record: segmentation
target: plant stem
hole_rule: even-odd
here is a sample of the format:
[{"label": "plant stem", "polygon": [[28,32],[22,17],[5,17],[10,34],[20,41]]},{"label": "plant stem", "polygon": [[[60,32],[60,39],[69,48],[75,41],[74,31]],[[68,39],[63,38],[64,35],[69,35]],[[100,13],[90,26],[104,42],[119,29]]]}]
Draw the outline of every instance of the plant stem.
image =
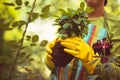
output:
[{"label": "plant stem", "polygon": [[12,76],[13,75],[11,75],[14,70],[18,60],[19,55],[23,45],[24,39],[28,26],[29,22],[30,22],[33,11],[35,7],[36,0],[34,0],[33,5],[28,18],[27,22],[25,26],[25,29],[23,33],[22,38],[20,41],[20,46],[18,50],[14,61],[12,66],[8,75],[8,80],[10,80]]}]

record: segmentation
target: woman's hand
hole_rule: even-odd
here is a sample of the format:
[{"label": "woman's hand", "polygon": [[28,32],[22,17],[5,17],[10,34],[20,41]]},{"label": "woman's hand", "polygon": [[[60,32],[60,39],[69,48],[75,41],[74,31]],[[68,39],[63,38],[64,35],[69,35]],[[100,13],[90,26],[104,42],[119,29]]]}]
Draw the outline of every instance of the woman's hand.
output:
[{"label": "woman's hand", "polygon": [[99,59],[93,64],[91,66],[91,62],[95,60],[97,58],[93,57],[95,56],[93,49],[85,42],[80,38],[78,37],[74,37],[72,38],[68,38],[62,41],[61,44],[61,45],[65,47],[64,51],[71,55],[72,55],[77,58],[81,60],[83,64],[83,65],[88,71],[88,72],[92,74],[94,70],[94,69],[96,66],[99,60]]}]

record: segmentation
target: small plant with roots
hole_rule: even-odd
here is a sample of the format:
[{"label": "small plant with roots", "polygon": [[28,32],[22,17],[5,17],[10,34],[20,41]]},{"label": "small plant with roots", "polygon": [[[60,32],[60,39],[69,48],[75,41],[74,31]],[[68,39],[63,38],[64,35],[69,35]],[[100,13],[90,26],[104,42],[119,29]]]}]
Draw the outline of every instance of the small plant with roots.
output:
[{"label": "small plant with roots", "polygon": [[[80,6],[79,8],[75,10],[73,9],[67,8],[67,11],[66,11],[62,9],[59,10],[62,12],[62,16],[58,17],[55,22],[56,22],[55,25],[59,25],[60,26],[57,33],[58,37],[58,38],[65,39],[71,37],[80,37],[82,38],[87,35],[88,31],[88,27],[89,21],[86,15],[88,13],[92,11],[93,10],[89,7],[85,8],[85,4],[86,3],[82,2],[81,1]],[[52,59],[55,65],[56,66],[65,67],[73,58],[73,56],[68,54],[69,53],[64,52],[64,47],[59,43],[61,42],[56,42],[56,43],[53,49],[51,50],[53,50],[52,55],[53,59]]]}]

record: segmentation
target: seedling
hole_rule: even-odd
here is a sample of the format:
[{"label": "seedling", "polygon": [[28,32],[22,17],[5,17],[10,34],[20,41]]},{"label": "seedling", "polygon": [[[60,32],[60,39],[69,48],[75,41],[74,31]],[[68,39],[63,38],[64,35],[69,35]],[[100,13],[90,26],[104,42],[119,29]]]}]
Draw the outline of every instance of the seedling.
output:
[{"label": "seedling", "polygon": [[[65,39],[71,37],[80,37],[82,38],[87,35],[88,31],[88,27],[89,21],[87,17],[87,13],[91,12],[93,10],[89,7],[85,8],[85,4],[86,3],[82,2],[80,3],[80,7],[77,9],[76,10],[68,8],[67,11],[66,11],[62,9],[59,10],[62,12],[62,16],[58,17],[55,22],[56,22],[55,25],[59,25],[60,26],[57,33],[58,37],[58,38]],[[58,42],[55,45],[54,49],[53,47],[53,54],[52,52],[53,59],[52,59],[55,65],[56,66],[65,67],[73,58],[73,56],[68,54],[69,53],[64,52],[64,48],[65,47],[61,46],[60,42]]]}]

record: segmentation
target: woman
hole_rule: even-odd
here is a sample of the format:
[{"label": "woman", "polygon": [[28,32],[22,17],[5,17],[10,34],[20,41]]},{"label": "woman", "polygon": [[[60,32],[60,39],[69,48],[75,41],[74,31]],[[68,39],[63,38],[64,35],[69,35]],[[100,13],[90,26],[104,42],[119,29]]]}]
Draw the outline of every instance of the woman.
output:
[{"label": "woman", "polygon": [[[65,47],[64,51],[73,56],[74,56],[74,58],[68,65],[63,68],[64,67],[56,67],[52,61],[52,48],[54,47],[56,40],[55,40],[49,44],[47,50],[48,54],[46,57],[46,64],[48,67],[48,68],[52,70],[51,76],[51,80],[88,80],[92,78],[95,78],[91,80],[96,80],[116,80],[120,80],[120,57],[118,57],[112,60],[111,62],[107,63],[109,61],[106,59],[109,59],[115,56],[120,56],[120,51],[119,53],[120,47],[120,32],[119,34],[120,28],[120,19],[114,16],[109,15],[105,13],[104,9],[104,5],[108,4],[107,3],[107,0],[85,0],[86,4],[95,10],[94,11],[88,14],[88,18],[89,18],[91,22],[88,27],[89,28],[88,35],[83,39],[77,37],[73,38],[68,38],[64,40],[61,41],[61,45]],[[98,41],[105,44],[106,43],[112,44],[112,48],[110,47],[109,46],[110,51],[108,50],[109,51],[105,54],[105,57],[96,58],[95,56],[101,55],[98,51],[96,52],[95,53],[96,45],[94,44],[98,44]],[[104,49],[102,49],[103,51],[104,53]],[[99,48],[97,49],[99,50]]]}]

